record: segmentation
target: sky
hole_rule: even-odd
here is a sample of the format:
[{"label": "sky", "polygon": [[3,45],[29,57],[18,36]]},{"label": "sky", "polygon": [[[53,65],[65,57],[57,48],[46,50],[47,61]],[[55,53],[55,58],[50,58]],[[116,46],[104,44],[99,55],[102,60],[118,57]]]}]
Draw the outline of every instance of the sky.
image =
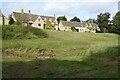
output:
[{"label": "sky", "polygon": [[97,19],[97,15],[101,13],[110,12],[111,14],[111,20],[114,15],[115,15],[118,10],[118,1],[120,1],[120,0],[99,0],[101,1],[95,0],[16,0],[18,1],[14,0],[0,0],[0,8],[4,15],[9,16],[13,11],[20,12],[21,12],[21,9],[24,9],[24,13],[25,12],[27,13],[30,9],[31,11],[31,13],[41,15],[49,16],[53,16],[55,15],[57,17],[66,15],[65,16],[67,17],[68,21],[74,17],[76,16],[82,20],[87,20],[91,18],[92,19]]}]

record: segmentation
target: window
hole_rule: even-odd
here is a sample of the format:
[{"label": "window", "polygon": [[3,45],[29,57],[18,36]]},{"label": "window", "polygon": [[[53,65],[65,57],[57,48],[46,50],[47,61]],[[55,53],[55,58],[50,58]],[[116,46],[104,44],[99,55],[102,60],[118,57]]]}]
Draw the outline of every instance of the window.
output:
[{"label": "window", "polygon": [[38,24],[38,26],[41,26],[41,24]]},{"label": "window", "polygon": [[40,19],[37,20],[40,21]]}]

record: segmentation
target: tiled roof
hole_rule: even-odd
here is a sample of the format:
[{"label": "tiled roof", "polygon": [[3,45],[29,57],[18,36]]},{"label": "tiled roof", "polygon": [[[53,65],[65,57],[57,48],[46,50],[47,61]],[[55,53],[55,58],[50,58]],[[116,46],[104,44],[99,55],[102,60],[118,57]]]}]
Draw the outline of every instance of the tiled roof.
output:
[{"label": "tiled roof", "polygon": [[61,22],[64,26],[73,27],[71,26],[80,27],[86,27],[88,25],[93,25],[91,26],[97,29],[98,27],[98,25],[94,23],[90,23],[82,21],[83,22],[70,21],[61,21]]},{"label": "tiled roof", "polygon": [[71,26],[79,27],[83,27],[83,26],[80,22],[72,21],[61,21],[61,22],[64,26],[68,26],[73,27]]},{"label": "tiled roof", "polygon": [[46,22],[50,22],[48,21],[53,22],[55,21],[55,17],[49,16],[39,16]]},{"label": "tiled roof", "polygon": [[95,27],[93,28],[98,29],[99,28],[97,24],[93,23],[91,23],[92,27]]},{"label": "tiled roof", "polygon": [[47,16],[42,16],[34,14],[29,13],[31,14],[27,13],[23,13],[17,12],[13,12],[16,20],[20,22],[25,22],[25,23],[29,21],[33,21],[33,22],[40,16],[41,17],[43,21],[48,22],[48,21],[53,22],[55,21],[55,17]]},{"label": "tiled roof", "polygon": [[13,12],[14,14],[15,19],[20,22],[25,22],[25,23],[29,21],[34,21],[40,16],[38,15],[37,15],[25,13]]}]

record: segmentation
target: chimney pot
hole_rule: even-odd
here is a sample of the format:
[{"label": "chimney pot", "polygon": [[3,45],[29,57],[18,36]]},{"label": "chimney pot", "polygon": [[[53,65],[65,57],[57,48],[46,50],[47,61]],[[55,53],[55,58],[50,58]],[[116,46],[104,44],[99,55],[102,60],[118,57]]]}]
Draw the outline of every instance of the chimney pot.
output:
[{"label": "chimney pot", "polygon": [[29,12],[30,13],[31,13],[30,9]]},{"label": "chimney pot", "polygon": [[25,10],[21,9],[21,13],[24,13],[24,11]]}]

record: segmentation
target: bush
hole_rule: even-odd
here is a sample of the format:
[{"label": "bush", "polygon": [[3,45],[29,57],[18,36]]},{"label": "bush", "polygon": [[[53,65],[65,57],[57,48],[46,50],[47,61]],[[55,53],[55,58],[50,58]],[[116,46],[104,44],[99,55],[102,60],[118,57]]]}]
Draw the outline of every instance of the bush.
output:
[{"label": "bush", "polygon": [[46,22],[45,29],[52,29],[52,23],[50,22]]},{"label": "bush", "polygon": [[16,25],[22,25],[22,23],[18,21],[17,20]]},{"label": "bush", "polygon": [[71,28],[72,31],[75,31],[75,27],[73,25]]},{"label": "bush", "polygon": [[45,37],[43,38],[47,37],[47,32],[46,34],[43,30],[33,27],[29,27],[30,32],[31,32],[35,35],[39,37]]},{"label": "bush", "polygon": [[40,29],[33,27],[28,27],[22,26],[18,25],[20,26],[16,25],[10,25],[6,26],[3,26],[2,29],[2,38],[5,39],[10,39],[23,38],[32,38],[45,37],[43,38],[47,37],[47,34],[43,31]]}]

